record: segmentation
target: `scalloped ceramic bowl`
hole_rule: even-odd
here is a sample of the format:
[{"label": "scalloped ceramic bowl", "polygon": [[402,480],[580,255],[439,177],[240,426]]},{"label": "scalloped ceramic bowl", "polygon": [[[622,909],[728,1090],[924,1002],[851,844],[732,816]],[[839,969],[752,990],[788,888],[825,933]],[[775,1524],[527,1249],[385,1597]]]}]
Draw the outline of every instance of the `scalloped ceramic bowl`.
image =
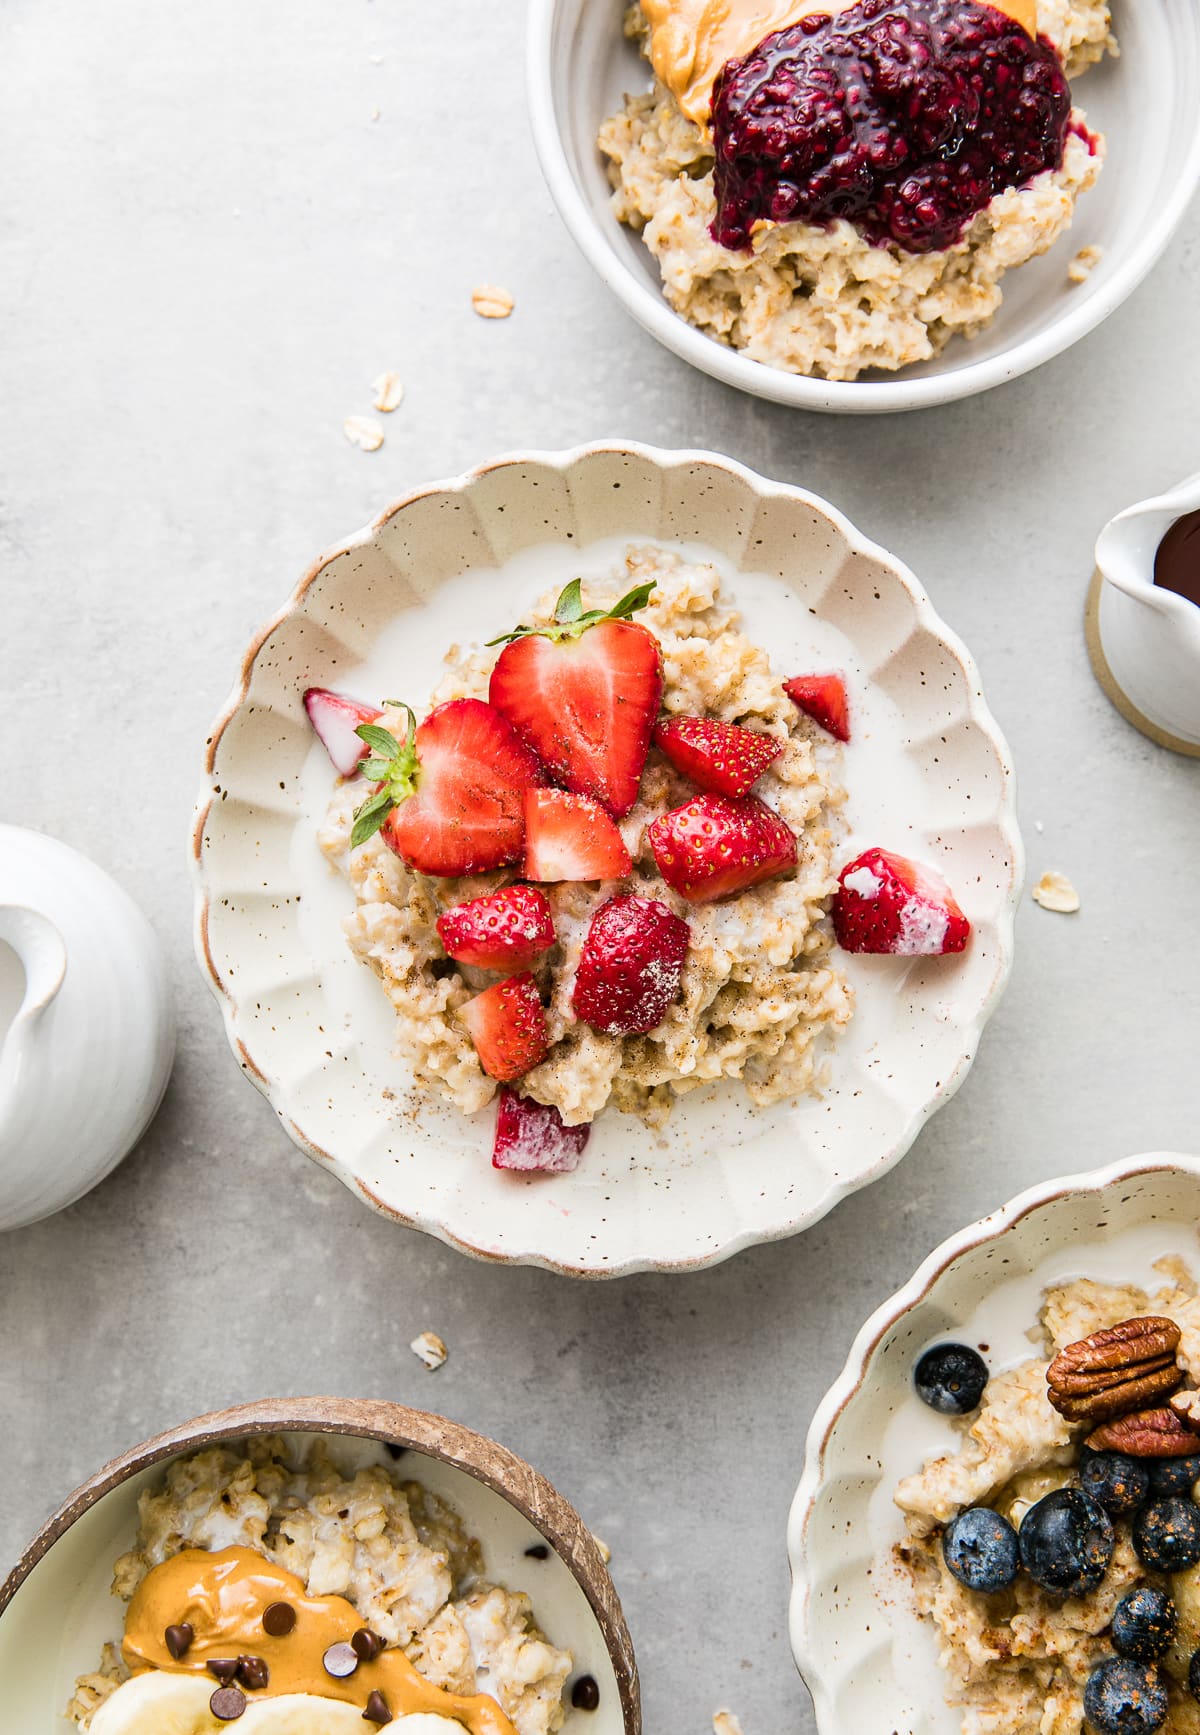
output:
[{"label": "scalloped ceramic bowl", "polygon": [[[717,342],[677,315],[662,297],[658,264],[637,235],[617,222],[609,203],[610,189],[595,139],[602,121],[621,106],[623,93],[650,88],[650,69],[621,31],[627,0],[531,0],[527,40],[527,86],[535,144],[546,182],[571,236],[599,277],[640,325],[683,360],[734,387],[797,408],[845,413],[878,413],[926,407],[965,398],[1014,378],[1048,361],[1094,329],[1134,291],[1157,260],[1184,216],[1200,175],[1200,11],[1193,0],[1114,0],[1122,54],[1076,81],[1076,98],[1109,141],[1109,157],[1097,186],[1081,200],[1072,230],[1056,246],[1005,278],[1003,306],[990,326],[972,342],[954,340],[940,357],[891,375],[875,370],[852,382],[832,382],[777,370]],[[1067,263],[1084,243],[1103,248],[1103,257],[1082,286],[1068,283]]]},{"label": "scalloped ceramic bowl", "polygon": [[[194,833],[198,956],[221,1003],[232,1048],[294,1139],[375,1209],[478,1255],[591,1276],[705,1266],[750,1244],[799,1231],[903,1156],[925,1118],[962,1080],[1009,967],[1021,858],[1008,753],[984,704],[971,657],[937,617],[917,580],[822,501],[714,456],[608,444],[556,455],[520,454],[411,495],[319,562],[247,654],[239,684],[213,734]],[[756,1112],[736,1084],[692,1092],[660,1133],[616,1112],[601,1116],[579,1170],[568,1176],[513,1177],[490,1168],[491,1111],[469,1118],[437,1102],[412,1100],[403,1066],[392,1058],[393,1014],[377,979],[351,956],[340,926],[353,895],[318,852],[315,833],[334,786],[329,763],[307,724],[300,697],[309,684],[425,702],[450,644],[502,632],[541,591],[581,573],[610,573],[635,541],[667,543],[716,558],[752,637],[771,648],[776,668],[845,667],[851,680],[856,736],[845,757],[852,850],[877,841],[942,865],[976,930],[964,956],[933,960],[843,959],[857,994],[856,1017],[832,1050],[832,1079],[823,1096]]]},{"label": "scalloped ceramic bowl", "polygon": [[[102,1645],[120,1634],[124,1606],[110,1593],[113,1563],[135,1540],[138,1496],[176,1459],[205,1448],[274,1433],[300,1443],[322,1435],[347,1473],[370,1462],[391,1463],[384,1446],[404,1449],[404,1472],[453,1504],[484,1548],[486,1567],[503,1585],[528,1591],[551,1639],[573,1652],[577,1674],[590,1673],[600,1687],[599,1709],[589,1714],[568,1711],[562,1735],[642,1735],[640,1691],[632,1643],[615,1589],[593,1538],[574,1508],[527,1463],[494,1441],[446,1418],[387,1402],[314,1397],[263,1400],[199,1417],[143,1443],[98,1470],[46,1521],[0,1589],[0,1678],[4,1683],[4,1728],[30,1735],[75,1729],[63,1714],[78,1676],[96,1668]],[[545,1542],[552,1551],[544,1562],[526,1559],[524,1549]]]},{"label": "scalloped ceramic bowl", "polygon": [[793,1580],[789,1626],[796,1661],[813,1697],[821,1735],[960,1735],[961,1717],[946,1706],[932,1627],[914,1615],[893,1551],[905,1528],[890,1495],[897,1483],[931,1456],[954,1448],[960,1434],[919,1400],[911,1383],[914,1360],[931,1343],[945,1339],[986,1343],[992,1369],[1018,1364],[1032,1353],[1027,1336],[1047,1285],[1079,1276],[1150,1283],[1153,1261],[1168,1253],[1180,1254],[1200,1277],[1200,1158],[1155,1152],[1104,1169],[1043,1183],[946,1241],[862,1328],[841,1376],[821,1403],[810,1429],[803,1475],[792,1508],[787,1539]]}]

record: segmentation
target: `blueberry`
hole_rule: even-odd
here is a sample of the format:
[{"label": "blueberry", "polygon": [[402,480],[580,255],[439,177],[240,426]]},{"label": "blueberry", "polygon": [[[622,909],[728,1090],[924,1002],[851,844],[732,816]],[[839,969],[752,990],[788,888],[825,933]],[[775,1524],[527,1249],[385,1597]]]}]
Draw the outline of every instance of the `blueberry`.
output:
[{"label": "blueberry", "polygon": [[1114,1452],[1089,1454],[1082,1460],[1080,1472],[1080,1488],[1112,1516],[1125,1516],[1135,1511],[1147,1501],[1150,1483],[1150,1473],[1145,1464],[1129,1456]]},{"label": "blueberry", "polygon": [[1084,1693],[1084,1711],[1087,1724],[1099,1735],[1150,1735],[1164,1723],[1168,1709],[1168,1693],[1155,1667],[1118,1658],[1103,1662],[1090,1676]]},{"label": "blueberry", "polygon": [[1114,1547],[1114,1530],[1106,1511],[1093,1499],[1078,1489],[1067,1488],[1053,1491],[1035,1504],[1023,1517],[1018,1535],[1021,1564],[1040,1587],[1062,1596],[1080,1596],[1096,1588],[1104,1578]]},{"label": "blueberry", "polygon": [[982,1592],[998,1592],[1012,1584],[1018,1572],[1018,1538],[1013,1526],[1002,1516],[986,1508],[971,1508],[962,1513],[948,1526],[943,1539],[943,1554],[948,1569],[958,1581],[971,1590]]},{"label": "blueberry", "polygon": [[926,1351],[917,1362],[914,1376],[917,1393],[924,1403],[940,1413],[951,1415],[966,1415],[978,1406],[988,1379],[988,1369],[981,1356],[971,1348],[958,1344],[950,1343],[936,1346]]},{"label": "blueberry", "polygon": [[1194,1486],[1200,1479],[1200,1456],[1189,1456],[1153,1461],[1149,1468],[1150,1492],[1156,1498],[1172,1495],[1190,1496]]},{"label": "blueberry", "polygon": [[1200,1508],[1180,1496],[1171,1496],[1153,1502],[1140,1512],[1133,1525],[1133,1543],[1140,1560],[1151,1570],[1167,1573],[1177,1573],[1200,1563]]},{"label": "blueberry", "polygon": [[1163,1656],[1173,1641],[1177,1626],[1177,1610],[1172,1600],[1163,1590],[1142,1586],[1124,1597],[1115,1610],[1112,1623],[1112,1645],[1120,1656],[1142,1662],[1152,1662]]},{"label": "blueberry", "polygon": [[1200,1700],[1200,1649],[1192,1653],[1189,1664],[1187,1686],[1193,1698]]}]

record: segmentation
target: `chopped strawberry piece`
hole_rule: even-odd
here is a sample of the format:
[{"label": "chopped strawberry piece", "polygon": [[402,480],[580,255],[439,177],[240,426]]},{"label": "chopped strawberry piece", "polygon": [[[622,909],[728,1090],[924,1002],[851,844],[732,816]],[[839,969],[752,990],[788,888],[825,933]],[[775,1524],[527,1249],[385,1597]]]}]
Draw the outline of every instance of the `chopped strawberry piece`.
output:
[{"label": "chopped strawberry piece", "polygon": [[631,872],[631,857],[613,820],[601,805],[589,797],[547,788],[527,790],[525,798],[526,849],[524,871],[526,878],[545,882],[619,879]]},{"label": "chopped strawberry piece", "polygon": [[850,738],[848,700],[844,678],[839,674],[815,674],[796,677],[783,683],[784,690],[797,706],[829,733],[842,742],[848,742]]},{"label": "chopped strawberry piece", "polygon": [[608,611],[584,611],[577,579],[559,597],[554,623],[544,628],[518,628],[498,657],[490,682],[489,701],[510,721],[556,779],[569,791],[594,797],[620,818],[635,802],[662,691],[661,650],[652,632],[626,617],[645,603],[654,585],[639,586]]},{"label": "chopped strawberry piece", "polygon": [[505,1087],[500,1092],[492,1160],[493,1168],[523,1172],[563,1173],[575,1170],[590,1134],[590,1122],[574,1126],[565,1126],[557,1107],[536,1102]]},{"label": "chopped strawberry piece", "polygon": [[743,797],[782,750],[782,743],[768,736],[737,725],[702,717],[666,718],[657,725],[652,739],[674,767],[702,789],[735,798]]},{"label": "chopped strawberry piece", "polygon": [[304,693],[303,702],[312,727],[324,746],[336,770],[344,777],[354,776],[360,761],[370,752],[367,743],[356,732],[361,724],[373,722],[380,714],[379,706],[368,706],[347,696],[331,690],[314,687]]},{"label": "chopped strawberry piece", "polygon": [[459,1013],[469,1032],[484,1070],[491,1076],[506,1082],[521,1076],[544,1058],[549,1046],[548,1030],[537,985],[532,975],[525,973],[497,983],[463,1005]]},{"label": "chopped strawberry piece", "polygon": [[580,955],[573,992],[573,1007],[579,1018],[596,1029],[611,1034],[646,1032],[658,1026],[678,994],[682,969],[690,941],[690,925],[660,902],[623,894],[606,902],[594,915]]},{"label": "chopped strawberry piece", "polygon": [[666,882],[691,902],[712,901],[751,886],[795,866],[797,859],[797,838],[777,813],[753,796],[735,801],[719,795],[704,795],[658,818],[649,828],[648,835],[658,868]]},{"label": "chopped strawberry piece", "polygon": [[944,877],[933,868],[881,849],[869,849],[842,868],[831,910],[838,943],[850,952],[916,956],[963,952],[970,934],[970,926]]},{"label": "chopped strawberry piece", "polygon": [[481,968],[517,972],[526,970],[536,957],[554,943],[555,933],[550,906],[544,894],[532,886],[512,885],[490,895],[466,901],[444,912],[437,920],[437,930],[447,955],[459,962]]},{"label": "chopped strawberry piece", "polygon": [[466,697],[436,707],[419,726],[409,708],[406,738],[402,743],[382,725],[363,725],[359,731],[371,752],[361,772],[378,786],[356,812],[350,843],[354,848],[380,829],[386,843],[411,867],[428,874],[446,877],[489,871],[519,861],[524,849],[524,794],[543,777],[536,759],[497,710],[480,700]]}]

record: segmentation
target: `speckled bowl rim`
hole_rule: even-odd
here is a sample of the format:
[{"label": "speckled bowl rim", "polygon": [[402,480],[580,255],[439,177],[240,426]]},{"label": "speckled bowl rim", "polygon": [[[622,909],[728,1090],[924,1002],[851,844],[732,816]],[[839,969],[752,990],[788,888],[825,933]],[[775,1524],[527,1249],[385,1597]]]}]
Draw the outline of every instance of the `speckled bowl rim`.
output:
[{"label": "speckled bowl rim", "polygon": [[552,60],[554,28],[561,0],[530,0],[526,41],[526,81],[533,137],[541,169],[558,212],[577,247],[607,288],[646,332],[689,364],[739,390],[789,407],[842,414],[878,414],[926,408],[965,399],[1017,378],[1059,355],[1095,329],[1133,293],[1158,261],[1182,220],[1200,180],[1200,110],[1169,195],[1152,210],[1139,241],[1095,294],[1042,331],[1014,343],[992,357],[917,379],[834,381],[789,373],[752,359],[709,338],[673,310],[657,290],[637,276],[610,246],[594,213],[583,197],[572,172],[555,112]]},{"label": "speckled bowl rim", "polygon": [[845,1410],[864,1384],[876,1349],[908,1313],[925,1300],[941,1277],[964,1256],[989,1242],[1001,1239],[1031,1215],[1070,1196],[1094,1193],[1153,1173],[1184,1172],[1200,1182],[1200,1156],[1171,1152],[1150,1152],[1098,1169],[1056,1178],[1028,1188],[998,1209],[947,1238],[927,1257],[909,1281],[871,1315],[856,1336],[842,1371],[816,1410],[807,1436],[804,1469],[790,1509],[787,1532],[790,1575],[789,1632],[795,1662],[812,1696],[820,1735],[840,1735],[832,1689],[824,1673],[825,1664],[809,1631],[809,1608],[814,1585],[806,1569],[808,1529],[824,1488],[826,1454]]},{"label": "speckled bowl rim", "polygon": [[162,1462],[229,1440],[279,1433],[312,1433],[374,1440],[400,1446],[458,1469],[492,1491],[525,1517],[553,1548],[582,1590],[602,1635],[615,1674],[621,1706],[624,1735],[642,1735],[640,1682],[631,1637],[616,1590],[593,1536],[571,1504],[531,1465],[497,1442],[445,1417],[383,1400],[358,1400],[319,1396],[260,1400],[199,1416],[160,1433],[111,1460],[75,1489],[40,1528],[0,1588],[0,1618],[37,1564],[78,1519],[129,1478]]},{"label": "speckled bowl rim", "polygon": [[[902,1159],[931,1115],[955,1094],[974,1061],[983,1030],[1010,976],[1013,960],[1016,909],[1025,875],[1025,850],[1016,817],[1015,771],[1008,746],[984,699],[977,664],[962,640],[941,618],[911,568],[860,532],[840,510],[810,490],[772,481],[726,455],[700,449],[665,449],[630,440],[601,440],[558,451],[523,449],[502,455],[448,479],[418,487],[390,504],[361,530],[322,553],[303,576],[287,602],[254,638],[242,660],[240,677],[207,741],[204,768],[206,779],[193,819],[190,860],[194,891],[195,945],[198,962],[221,1008],[229,1044],[247,1076],[268,1099],[292,1141],[379,1214],[403,1226],[430,1233],[465,1254],[495,1264],[533,1266],[577,1279],[602,1280],[641,1272],[682,1273],[715,1266],[751,1246],[787,1238],[812,1226],[845,1198],[873,1183]],[[208,814],[216,802],[210,782],[223,733],[247,699],[256,659],[283,622],[302,609],[308,590],[331,563],[370,542],[399,513],[421,499],[468,491],[476,481],[512,467],[543,466],[564,474],[579,462],[596,454],[632,457],[661,471],[693,465],[713,466],[745,485],[758,500],[785,497],[819,512],[835,527],[853,553],[880,563],[894,574],[909,595],[918,624],[932,635],[961,667],[969,697],[965,716],[982,734],[994,754],[1001,785],[998,821],[1012,864],[1004,905],[996,919],[997,959],[994,975],[974,1019],[960,1025],[962,1053],[943,1083],[909,1119],[887,1149],[863,1173],[832,1183],[806,1210],[771,1232],[746,1229],[708,1253],[684,1260],[624,1259],[601,1268],[573,1265],[532,1248],[501,1254],[468,1241],[432,1214],[408,1213],[382,1199],[331,1152],[318,1145],[284,1109],[280,1085],[257,1062],[238,1030],[238,1004],[221,977],[211,951],[208,934],[210,899],[203,863],[203,841]]]}]

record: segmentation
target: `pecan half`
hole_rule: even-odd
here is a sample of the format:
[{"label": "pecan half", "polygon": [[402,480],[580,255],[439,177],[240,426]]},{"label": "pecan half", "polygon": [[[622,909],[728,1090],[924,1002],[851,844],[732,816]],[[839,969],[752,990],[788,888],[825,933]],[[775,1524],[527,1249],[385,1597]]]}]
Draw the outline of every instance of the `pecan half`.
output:
[{"label": "pecan half", "polygon": [[1179,1327],[1169,1319],[1148,1316],[1128,1320],[1064,1348],[1049,1366],[1047,1376],[1050,1403],[1070,1422],[1104,1421],[1128,1411],[1144,1408],[1174,1392],[1184,1378],[1174,1356],[1181,1336]]},{"label": "pecan half", "polygon": [[[1200,1430],[1200,1390],[1188,1390],[1177,1393],[1171,1400],[1171,1408],[1185,1425],[1195,1430]],[[1200,1452],[1200,1439],[1197,1439],[1197,1448]]]},{"label": "pecan half", "polygon": [[1187,1427],[1171,1408],[1152,1408],[1125,1415],[1105,1422],[1087,1437],[1085,1444],[1094,1451],[1112,1451],[1139,1458],[1157,1458],[1189,1456],[1195,1454],[1200,1441],[1200,1435]]}]

